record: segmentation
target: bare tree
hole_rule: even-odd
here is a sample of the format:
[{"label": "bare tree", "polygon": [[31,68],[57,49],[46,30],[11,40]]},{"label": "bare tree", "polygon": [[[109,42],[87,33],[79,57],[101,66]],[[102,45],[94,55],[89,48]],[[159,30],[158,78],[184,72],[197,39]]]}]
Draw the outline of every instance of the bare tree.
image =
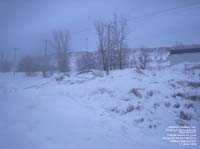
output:
[{"label": "bare tree", "polygon": [[127,46],[128,27],[128,22],[126,18],[124,17],[120,17],[118,20],[118,17],[115,13],[113,21],[113,30],[114,34],[113,32],[114,37],[112,38],[114,38],[115,48],[117,52],[117,58],[119,65],[119,69],[123,69],[125,61],[125,57],[126,53],[125,53],[126,51],[125,50]]},{"label": "bare tree", "polygon": [[108,76],[111,69],[111,64],[112,54],[113,46],[112,23],[108,22],[109,23],[106,23],[102,21],[99,21],[95,23],[95,25],[96,29],[98,38],[98,49],[100,56],[100,60],[102,64],[103,70],[107,72],[106,73]]},{"label": "bare tree", "polygon": [[25,72],[27,76],[33,76],[34,75],[36,71],[36,67],[34,66],[36,66],[34,62],[34,60],[32,56],[26,56],[22,58],[19,62],[18,67],[18,71],[23,72]]},{"label": "bare tree", "polygon": [[148,64],[150,61],[150,53],[149,49],[145,48],[142,48],[141,51],[139,58],[140,66],[141,69],[146,69]]},{"label": "bare tree", "polygon": [[167,66],[168,64],[167,57],[168,59],[169,54],[170,54],[168,49],[164,48],[166,49],[155,49],[154,52],[154,56],[155,62],[157,66],[157,69],[160,70],[162,68]]},{"label": "bare tree", "polygon": [[16,56],[17,50],[18,49],[14,48],[14,55],[13,68],[13,74],[15,77],[16,69]]},{"label": "bare tree", "polygon": [[105,52],[106,56],[106,74],[109,75],[109,73],[112,68],[111,61],[112,63],[112,57],[113,45],[112,32],[111,28],[112,30],[111,26],[112,27],[110,23],[104,25],[107,31],[106,36],[107,36],[106,49],[106,54]]},{"label": "bare tree", "polygon": [[0,71],[3,72],[3,68],[4,60],[4,55],[5,57],[4,51],[0,51]]},{"label": "bare tree", "polygon": [[70,71],[69,70],[69,59],[68,55],[69,47],[70,34],[69,31],[64,31],[66,32],[60,31],[58,31],[53,33],[53,38],[51,42],[50,40],[50,43],[55,50],[56,48],[57,55],[57,59],[58,67],[59,71],[64,72]]},{"label": "bare tree", "polygon": [[98,51],[100,59],[99,60],[101,64],[104,71],[106,71],[106,46],[105,48],[106,41],[105,36],[106,38],[106,33],[105,29],[104,22],[100,21],[96,21],[95,24],[95,28],[97,33],[98,41]]},{"label": "bare tree", "polygon": [[48,40],[45,40],[44,45],[44,55],[42,61],[43,59],[43,63],[42,72],[44,78],[49,76],[50,73],[48,73],[49,69],[49,60],[47,54]]},{"label": "bare tree", "polygon": [[8,59],[4,51],[0,51],[0,72],[7,72],[11,71],[12,65],[11,61],[9,60]]},{"label": "bare tree", "polygon": [[103,69],[103,71],[104,69],[108,75],[109,73],[109,71],[113,69],[123,69],[125,62],[126,51],[127,45],[128,26],[127,19],[123,17],[122,16],[119,20],[117,15],[114,15],[114,16],[113,20],[109,21],[110,22],[98,21],[95,23],[95,27],[97,32],[98,40],[98,48],[101,59],[100,59],[102,63]]}]

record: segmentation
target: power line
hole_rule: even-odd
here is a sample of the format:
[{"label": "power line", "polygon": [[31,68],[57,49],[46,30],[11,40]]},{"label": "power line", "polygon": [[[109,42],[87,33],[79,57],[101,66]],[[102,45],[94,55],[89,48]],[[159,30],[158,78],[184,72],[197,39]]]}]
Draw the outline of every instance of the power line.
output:
[{"label": "power line", "polygon": [[16,50],[18,49],[14,48],[14,59],[13,70],[13,74],[15,77],[16,69]]},{"label": "power line", "polygon": [[[134,23],[136,23],[142,21],[147,21],[143,19],[146,19],[151,18],[162,15],[166,14],[170,12],[174,12],[178,10],[182,10],[188,8],[193,8],[195,6],[200,6],[200,2],[195,2],[197,3],[184,4],[184,5],[171,8],[164,9],[159,11],[152,12],[144,15],[138,16],[132,18],[128,17],[130,18],[128,20]],[[73,31],[73,33],[85,33],[95,28],[90,27],[86,27],[88,28],[77,30],[78,31]]]},{"label": "power line", "polygon": [[[136,23],[142,21],[147,21],[149,17],[150,18],[155,17],[161,15],[163,15],[170,12],[174,12],[178,10],[183,10],[187,8],[193,8],[195,6],[200,6],[200,2],[195,2],[197,3],[185,4],[184,5],[171,8],[169,8],[158,11],[153,12],[139,16],[138,16],[131,18],[130,16],[128,20],[134,23]],[[91,27],[84,28],[79,30],[73,31],[70,32],[77,34],[78,35],[77,33],[81,34],[86,33],[89,31],[93,30],[95,28],[93,27],[89,26]],[[86,40],[86,50],[88,47],[88,37],[84,40]],[[16,48],[15,50],[15,55],[16,53]],[[147,20],[144,20],[145,19]]]},{"label": "power line", "polygon": [[162,15],[170,12],[174,12],[174,11],[183,9],[188,8],[192,8],[194,6],[200,6],[200,5],[199,1],[198,3],[186,4],[182,6],[179,6],[175,7],[162,10],[154,12],[140,16],[135,17],[128,19],[131,21],[135,22],[139,22],[139,20],[144,19],[150,17],[152,17]]},{"label": "power line", "polygon": [[88,37],[84,40],[86,40],[86,49],[88,52]]}]

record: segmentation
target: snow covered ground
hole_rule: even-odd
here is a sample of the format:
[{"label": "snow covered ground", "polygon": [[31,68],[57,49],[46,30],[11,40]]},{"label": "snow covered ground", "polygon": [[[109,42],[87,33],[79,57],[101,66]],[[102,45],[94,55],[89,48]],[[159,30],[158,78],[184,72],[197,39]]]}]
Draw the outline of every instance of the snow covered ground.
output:
[{"label": "snow covered ground", "polygon": [[[14,78],[11,73],[4,74],[0,74],[0,148],[5,149],[123,149],[172,148],[200,148],[200,71],[199,64],[187,63],[189,64],[181,64],[158,71],[151,71],[147,70],[143,71],[134,70],[129,69],[121,71],[113,71],[110,76],[97,77],[90,73],[67,76],[61,81],[56,81],[55,76],[45,79],[40,76],[34,77],[27,77],[23,74],[17,74]],[[176,143],[171,143],[163,138],[166,134],[165,130],[170,126],[177,126],[182,125],[196,126],[197,130],[197,146],[180,146]]]}]

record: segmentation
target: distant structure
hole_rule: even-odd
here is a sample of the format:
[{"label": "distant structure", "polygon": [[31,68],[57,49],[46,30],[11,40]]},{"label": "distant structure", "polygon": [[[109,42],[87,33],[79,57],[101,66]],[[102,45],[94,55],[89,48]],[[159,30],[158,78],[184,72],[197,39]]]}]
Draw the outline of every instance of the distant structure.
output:
[{"label": "distant structure", "polygon": [[170,53],[169,60],[171,64],[172,65],[177,64],[183,62],[200,62],[200,45],[188,45],[190,46],[177,47],[173,47],[169,48]]}]

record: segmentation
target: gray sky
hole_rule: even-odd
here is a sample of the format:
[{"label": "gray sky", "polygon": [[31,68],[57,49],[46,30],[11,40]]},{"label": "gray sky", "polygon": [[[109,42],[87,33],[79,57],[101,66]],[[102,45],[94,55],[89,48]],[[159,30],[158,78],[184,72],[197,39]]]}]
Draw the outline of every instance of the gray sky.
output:
[{"label": "gray sky", "polygon": [[[15,47],[19,49],[20,52],[27,53],[36,53],[44,48],[44,39],[50,39],[53,31],[61,29],[69,29],[71,32],[71,40],[70,45],[71,49],[80,50],[86,50],[86,38],[88,38],[88,45],[90,50],[96,49],[97,45],[96,36],[94,26],[94,21],[100,18],[106,20],[112,17],[114,13],[128,17],[130,32],[128,40],[129,47],[152,46],[150,47],[161,46],[167,46],[175,44],[176,41],[188,44],[200,43],[200,0],[0,0],[0,49],[10,50]],[[177,9],[163,12],[163,10],[165,10],[178,7],[176,8],[185,7],[181,9]],[[189,7],[190,5],[199,2],[199,4]],[[154,12],[162,12],[160,14]],[[155,15],[149,15],[153,13]]]}]

